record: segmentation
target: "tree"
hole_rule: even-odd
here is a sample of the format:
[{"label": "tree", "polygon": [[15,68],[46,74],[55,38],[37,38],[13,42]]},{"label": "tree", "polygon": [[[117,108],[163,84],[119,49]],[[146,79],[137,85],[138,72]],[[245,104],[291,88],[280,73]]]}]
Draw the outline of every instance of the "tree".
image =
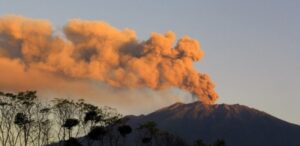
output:
[{"label": "tree", "polygon": [[57,99],[57,98],[52,101],[54,103],[53,107],[53,111],[55,118],[56,124],[60,126],[60,127],[57,129],[56,134],[58,141],[65,141],[66,137],[66,132],[64,127],[63,126],[65,123],[67,119],[71,119],[75,117],[76,113],[76,105],[73,100],[63,99]]},{"label": "tree", "polygon": [[123,143],[125,146],[126,142],[126,136],[132,132],[132,128],[128,125],[121,125],[123,126],[119,126],[118,129],[119,132],[123,138]]},{"label": "tree", "polygon": [[87,135],[89,131],[90,131],[92,127],[96,125],[97,122],[101,120],[102,116],[101,118],[102,113],[100,108],[94,105],[87,103],[82,99],[79,99],[75,104],[77,109],[77,113],[76,113],[78,120],[79,118],[80,123],[78,126],[76,134],[76,136],[81,135],[81,136],[86,135]]},{"label": "tree", "polygon": [[51,113],[51,109],[49,105],[45,106],[46,105],[40,105],[42,106],[38,106],[37,111],[35,111],[36,115],[36,124],[38,129],[37,132],[37,141],[38,141],[37,145],[49,145],[50,143],[50,137],[51,133],[50,133],[52,126],[51,121],[49,117]]},{"label": "tree", "polygon": [[95,126],[95,125],[103,120],[103,116],[101,114],[98,109],[92,109],[88,110],[85,114],[84,119],[84,123],[86,126],[89,122],[90,124],[90,128],[89,130],[91,130],[91,128]]},{"label": "tree", "polygon": [[154,142],[152,141],[155,141],[156,135],[158,134],[159,130],[156,126],[157,124],[153,121],[149,121],[145,123],[140,125],[138,129],[138,130],[142,130],[144,134],[144,137],[142,139],[142,143],[150,143],[151,146]]},{"label": "tree", "polygon": [[98,118],[97,119],[98,115],[99,114],[95,111],[97,110],[89,110],[91,111],[87,111],[84,118],[84,122],[86,123],[90,121],[96,122]]},{"label": "tree", "polygon": [[101,108],[102,116],[103,117],[99,123],[101,125],[105,126],[106,132],[107,130],[106,136],[108,139],[108,143],[110,146],[114,145],[113,142],[115,142],[115,145],[118,145],[119,141],[119,135],[117,131],[116,132],[117,128],[116,127],[121,124],[124,124],[125,120],[121,119],[122,115],[118,113],[116,109],[110,107],[104,106],[106,107]]},{"label": "tree", "polygon": [[30,121],[27,116],[23,113],[17,113],[15,117],[15,119],[14,123],[19,126],[20,130],[24,131],[23,132],[24,140],[24,145],[27,146],[28,142],[29,133],[28,130]]},{"label": "tree", "polygon": [[88,138],[93,139],[91,140],[99,141],[99,145],[101,144],[103,146],[104,144],[103,139],[105,135],[107,132],[105,128],[106,127],[100,126],[96,126],[95,128],[94,126],[88,134]]},{"label": "tree", "polygon": [[14,123],[20,127],[25,127],[26,125],[26,124],[30,123],[30,121],[27,116],[23,113],[17,113],[15,117],[15,119]]},{"label": "tree", "polygon": [[68,131],[69,135],[69,140],[72,136],[72,128],[78,125],[79,124],[79,120],[78,119],[70,118],[71,119],[66,119],[65,123],[62,125],[62,127],[67,128],[69,132]]},{"label": "tree", "polygon": [[17,104],[16,95],[11,93],[6,93],[0,92],[0,133],[1,145],[5,146],[6,145],[16,145],[17,139],[18,141],[19,134],[14,127],[14,121],[15,115],[18,111]]},{"label": "tree", "polygon": [[[15,105],[20,112],[15,115],[15,119],[14,123],[18,126],[21,131],[23,131],[23,144],[26,146],[30,143],[34,143],[34,139],[32,139],[32,134],[34,130],[35,126],[34,113],[33,114],[35,107],[36,109],[37,100],[36,91],[26,91],[24,92],[19,92],[19,93],[15,95],[16,105]],[[28,138],[31,138],[31,141],[29,141],[30,139]]]}]

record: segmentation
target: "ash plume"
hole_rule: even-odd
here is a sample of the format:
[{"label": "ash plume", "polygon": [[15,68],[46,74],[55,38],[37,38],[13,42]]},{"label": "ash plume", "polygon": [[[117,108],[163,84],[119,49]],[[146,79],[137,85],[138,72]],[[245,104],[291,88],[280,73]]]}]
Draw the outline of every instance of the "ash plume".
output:
[{"label": "ash plume", "polygon": [[[102,21],[88,21],[77,19],[70,20],[63,28],[62,35],[55,35],[51,24],[46,20],[39,20],[15,16],[1,16],[0,19],[0,69],[5,71],[5,67],[12,68],[11,65],[16,66],[12,74],[3,74],[0,78],[0,87],[13,86],[17,81],[11,83],[8,79],[18,79],[19,74],[26,76],[27,72],[31,76],[40,76],[36,79],[41,79],[44,73],[51,77],[79,82],[84,81],[102,82],[116,88],[127,88],[132,89],[149,88],[155,90],[162,90],[174,87],[188,91],[199,98],[200,101],[208,104],[212,104],[217,100],[218,96],[214,89],[214,85],[208,75],[197,71],[193,66],[193,63],[202,59],[205,54],[201,49],[198,41],[187,36],[183,37],[176,41],[175,33],[169,32],[164,34],[152,33],[148,40],[142,41],[137,39],[134,31],[130,29],[119,30]],[[38,87],[42,84],[48,84],[55,87],[56,83],[49,83],[52,79],[44,79],[41,83],[34,81],[34,87]],[[17,83],[16,86],[22,86]]]}]

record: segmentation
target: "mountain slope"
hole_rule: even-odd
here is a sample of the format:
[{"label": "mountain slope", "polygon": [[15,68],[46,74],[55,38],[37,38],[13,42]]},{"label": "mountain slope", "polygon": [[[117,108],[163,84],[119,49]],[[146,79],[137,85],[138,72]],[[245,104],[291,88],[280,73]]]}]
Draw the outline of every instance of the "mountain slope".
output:
[{"label": "mountain slope", "polygon": [[244,106],[236,104],[232,105],[221,104],[217,105],[205,105],[199,102],[195,102],[188,104],[177,103],[152,113],[145,116],[130,116],[129,123],[134,126],[147,121],[155,121],[160,129],[162,129],[179,136],[191,143],[200,138],[204,140],[205,142],[210,143],[218,139],[224,139],[228,146],[300,146],[300,126],[288,123],[263,112]]}]

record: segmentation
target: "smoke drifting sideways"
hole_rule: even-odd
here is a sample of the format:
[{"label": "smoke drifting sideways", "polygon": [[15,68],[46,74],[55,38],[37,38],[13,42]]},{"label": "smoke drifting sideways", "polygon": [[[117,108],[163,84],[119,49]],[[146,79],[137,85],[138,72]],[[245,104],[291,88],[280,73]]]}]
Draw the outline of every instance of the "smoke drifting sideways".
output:
[{"label": "smoke drifting sideways", "polygon": [[[189,92],[198,97],[201,102],[208,104],[212,104],[219,98],[214,89],[215,87],[208,75],[197,71],[193,66],[193,63],[202,59],[205,54],[201,49],[198,41],[187,36],[180,38],[176,43],[176,38],[174,32],[168,32],[164,34],[152,33],[148,40],[141,41],[136,38],[134,31],[129,29],[119,30],[102,21],[88,21],[77,19],[70,20],[63,28],[63,31],[56,33],[50,23],[46,20],[39,20],[21,17],[22,16],[1,16],[0,21],[0,71],[0,87],[23,88],[35,88],[44,87],[45,89],[57,86],[61,82],[71,82],[75,84],[81,84],[81,82],[95,82],[104,83],[117,89],[136,89],[147,88],[159,91],[175,87]],[[21,84],[17,80],[22,80],[31,84]]]}]

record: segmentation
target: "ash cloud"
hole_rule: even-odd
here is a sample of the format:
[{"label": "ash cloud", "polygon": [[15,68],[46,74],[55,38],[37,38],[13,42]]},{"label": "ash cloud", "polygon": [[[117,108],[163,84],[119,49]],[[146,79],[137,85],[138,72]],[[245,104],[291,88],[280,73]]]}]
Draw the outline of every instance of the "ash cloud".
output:
[{"label": "ash cloud", "polygon": [[2,16],[0,19],[0,67],[2,71],[0,78],[0,88],[7,88],[21,89],[26,88],[55,88],[57,83],[67,83],[68,81],[76,83],[76,88],[89,84],[90,81],[95,82],[104,83],[114,88],[138,89],[147,88],[159,91],[175,87],[189,92],[198,97],[199,100],[208,104],[212,104],[219,98],[214,89],[214,85],[208,75],[198,71],[193,67],[193,63],[202,59],[204,54],[198,41],[187,36],[181,38],[176,41],[175,33],[169,32],[164,34],[152,33],[148,40],[142,41],[137,39],[134,31],[130,29],[119,30],[102,21],[88,21],[77,19],[70,20],[63,28],[63,36],[55,35],[51,24],[46,20],[39,20],[15,16]]}]

